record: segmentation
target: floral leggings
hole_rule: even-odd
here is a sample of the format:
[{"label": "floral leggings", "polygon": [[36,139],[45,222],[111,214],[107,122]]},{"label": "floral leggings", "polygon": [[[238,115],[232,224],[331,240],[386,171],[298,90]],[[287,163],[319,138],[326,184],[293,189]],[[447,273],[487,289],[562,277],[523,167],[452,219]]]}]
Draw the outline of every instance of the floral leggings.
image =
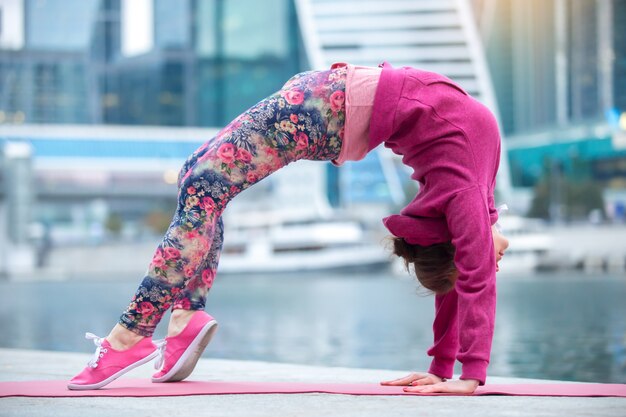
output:
[{"label": "floral leggings", "polygon": [[181,169],[178,182],[178,205],[173,219],[149,266],[145,276],[130,304],[120,318],[120,325],[142,336],[151,336],[167,309],[204,310],[207,294],[213,283],[223,242],[223,226],[221,214],[230,200],[243,190],[290,163],[302,159],[325,161],[337,158],[341,148],[345,115],[345,90],[346,68],[342,67],[326,71],[311,71],[295,75],[278,92],[263,100],[239,116],[191,155]]}]

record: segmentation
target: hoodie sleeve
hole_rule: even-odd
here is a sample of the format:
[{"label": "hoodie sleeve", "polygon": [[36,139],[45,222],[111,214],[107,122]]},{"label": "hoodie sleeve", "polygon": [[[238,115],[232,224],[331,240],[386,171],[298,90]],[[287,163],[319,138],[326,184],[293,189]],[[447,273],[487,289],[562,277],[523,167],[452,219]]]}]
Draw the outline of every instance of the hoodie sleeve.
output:
[{"label": "hoodie sleeve", "polygon": [[[458,276],[455,287],[457,296],[456,313],[456,324],[458,328],[459,348],[456,358],[463,364],[461,379],[478,379],[481,385],[485,384],[487,368],[489,363],[494,328],[496,299],[495,272],[496,263],[492,237],[489,204],[487,196],[487,189],[476,185],[454,195],[447,203],[444,212],[455,250],[454,262],[458,272]],[[452,316],[454,307],[449,306],[440,313]],[[453,317],[447,327],[453,327],[455,322]]]},{"label": "hoodie sleeve", "polygon": [[435,305],[436,313],[433,325],[434,343],[427,353],[433,358],[428,372],[443,378],[452,378],[458,347],[457,305],[457,290],[453,289],[444,295],[435,295]]},{"label": "hoodie sleeve", "polygon": [[493,193],[495,189],[496,185],[496,179],[494,174],[494,178],[491,185],[490,191],[488,194],[488,206],[489,210],[490,222],[492,225],[494,224],[498,221],[499,215],[498,209],[496,208],[495,203],[495,199]]}]

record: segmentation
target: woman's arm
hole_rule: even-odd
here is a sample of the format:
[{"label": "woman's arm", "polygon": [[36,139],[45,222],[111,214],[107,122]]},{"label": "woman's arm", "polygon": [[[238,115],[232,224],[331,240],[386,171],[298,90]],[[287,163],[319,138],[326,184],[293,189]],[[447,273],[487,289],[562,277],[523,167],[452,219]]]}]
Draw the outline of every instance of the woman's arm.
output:
[{"label": "woman's arm", "polygon": [[452,289],[449,293],[435,296],[435,306],[436,312],[433,327],[434,343],[432,347],[428,350],[427,354],[433,357],[428,373],[444,378],[452,378],[454,365],[458,351],[457,301],[458,297],[455,289]]},{"label": "woman's arm", "polygon": [[496,263],[487,196],[487,189],[477,185],[457,193],[447,204],[444,212],[455,250],[454,262],[458,272],[458,277],[456,282],[459,347],[457,358],[463,365],[461,379],[472,379],[484,384],[490,356],[495,320],[496,292],[495,279]]}]

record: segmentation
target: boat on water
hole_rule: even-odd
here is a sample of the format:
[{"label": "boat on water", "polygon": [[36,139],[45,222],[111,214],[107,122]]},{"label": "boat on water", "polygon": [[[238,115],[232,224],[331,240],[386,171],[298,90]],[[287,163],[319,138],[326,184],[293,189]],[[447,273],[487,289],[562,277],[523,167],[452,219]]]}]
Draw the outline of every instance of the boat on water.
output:
[{"label": "boat on water", "polygon": [[226,237],[220,261],[220,273],[256,273],[260,274],[326,271],[371,271],[388,267],[389,263],[389,254],[359,222],[348,219],[332,218],[328,219],[316,218],[285,219],[284,215],[265,213],[265,215],[254,216],[252,222],[249,214],[239,221],[229,219],[230,226],[225,233]]},{"label": "boat on water", "polygon": [[243,193],[240,198],[232,202],[225,214],[225,238],[219,266],[220,273],[263,274],[327,271],[369,271],[389,267],[389,253],[380,242],[380,237],[363,223],[332,207],[327,199],[325,171],[323,164],[307,161],[300,161],[275,173],[269,181]]}]

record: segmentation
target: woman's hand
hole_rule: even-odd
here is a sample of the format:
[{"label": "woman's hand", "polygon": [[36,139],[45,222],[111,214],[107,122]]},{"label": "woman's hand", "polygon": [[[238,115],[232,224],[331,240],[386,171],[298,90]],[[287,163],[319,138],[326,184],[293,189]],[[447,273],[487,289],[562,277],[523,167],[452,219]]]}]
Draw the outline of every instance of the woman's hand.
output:
[{"label": "woman's hand", "polygon": [[466,380],[446,380],[435,375],[427,373],[411,373],[405,377],[390,381],[381,382],[381,385],[400,386],[406,386],[404,392],[424,393],[442,393],[469,394],[473,393],[479,385],[479,381],[470,379]]}]

